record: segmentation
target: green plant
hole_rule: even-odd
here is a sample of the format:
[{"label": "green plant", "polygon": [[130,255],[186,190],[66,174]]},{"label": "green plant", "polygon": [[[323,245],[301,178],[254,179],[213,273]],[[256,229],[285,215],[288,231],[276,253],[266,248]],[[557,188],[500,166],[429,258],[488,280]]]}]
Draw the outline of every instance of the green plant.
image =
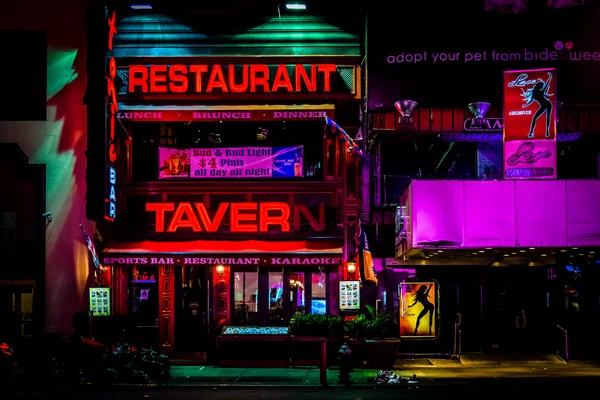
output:
[{"label": "green plant", "polygon": [[362,339],[366,338],[367,331],[367,327],[370,322],[364,314],[360,314],[355,318],[344,323],[344,333],[349,337],[355,339]]},{"label": "green plant", "polygon": [[361,314],[352,320],[344,322],[344,333],[349,337],[355,339],[379,339],[393,337],[397,336],[397,329],[393,319],[393,315],[388,313],[382,312],[377,315],[372,307],[366,306],[367,314]]},{"label": "green plant", "polygon": [[368,321],[366,333],[367,338],[372,339],[381,339],[393,337],[397,336],[397,332],[396,325],[393,318],[392,314],[384,312],[381,312],[372,319]]},{"label": "green plant", "polygon": [[343,328],[343,321],[341,317],[337,316],[318,314],[297,314],[290,320],[290,334],[297,336],[315,336],[319,337],[340,336]]}]

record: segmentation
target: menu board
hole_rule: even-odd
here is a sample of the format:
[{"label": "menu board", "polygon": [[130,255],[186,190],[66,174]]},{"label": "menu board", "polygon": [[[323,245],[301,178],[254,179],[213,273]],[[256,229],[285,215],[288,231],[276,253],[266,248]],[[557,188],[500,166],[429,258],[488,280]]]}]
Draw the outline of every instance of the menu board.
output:
[{"label": "menu board", "polygon": [[339,281],[340,306],[340,310],[360,310],[360,281]]},{"label": "menu board", "polygon": [[294,146],[290,147],[250,147],[228,148],[201,148],[183,149],[159,148],[159,179],[175,179],[180,178],[203,179],[228,178],[292,178],[303,177],[303,146]]},{"label": "menu board", "polygon": [[89,288],[90,304],[90,310],[93,314],[93,316],[110,316],[111,312],[110,301],[110,288]]}]

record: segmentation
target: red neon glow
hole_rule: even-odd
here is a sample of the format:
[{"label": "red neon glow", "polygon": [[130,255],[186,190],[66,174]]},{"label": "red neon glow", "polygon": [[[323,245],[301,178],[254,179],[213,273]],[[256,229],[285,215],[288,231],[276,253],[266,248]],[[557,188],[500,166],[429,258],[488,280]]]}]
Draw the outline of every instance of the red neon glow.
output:
[{"label": "red neon glow", "polygon": [[117,32],[116,23],[116,13],[114,10],[111,16],[108,20],[109,31],[108,44],[108,49],[112,51],[113,47],[113,42],[114,36]]},{"label": "red neon glow", "polygon": [[188,88],[188,81],[185,76],[187,73],[187,67],[182,65],[174,65],[169,71],[169,80],[171,81],[169,85],[169,91],[175,93],[183,93],[187,92]]},{"label": "red neon glow", "polygon": [[[326,93],[331,92],[331,75],[337,71],[337,66],[333,64],[312,64],[308,72],[303,64],[291,65],[279,64],[275,73],[271,76],[269,66],[265,64],[249,64],[237,65],[231,64],[227,66],[228,72],[224,73],[224,68],[221,64],[209,65],[188,65],[176,64],[172,65],[129,65],[129,92],[154,93],[182,93],[192,86],[192,91],[196,93],[224,93],[231,92],[235,93],[280,92],[296,93],[305,91]],[[317,87],[317,79],[320,75],[322,79],[321,89]]]},{"label": "red neon glow", "polygon": [[166,64],[161,66],[150,66],[150,92],[159,93],[166,93],[168,89],[166,84],[167,80],[167,68]]},{"label": "red neon glow", "polygon": [[288,203],[276,202],[245,202],[221,203],[211,220],[203,203],[182,202],[178,204],[172,203],[146,203],[146,211],[155,213],[155,232],[165,232],[166,212],[174,212],[169,220],[166,232],[173,233],[181,229],[190,229],[194,232],[218,232],[228,210],[229,212],[229,232],[249,233],[268,232],[271,226],[280,227],[281,232],[290,232],[292,227],[289,221],[293,210],[294,220],[294,231],[300,231],[303,218],[308,221],[314,231],[321,231],[325,229],[325,205],[319,205],[318,216],[314,216],[305,204],[295,204],[291,207]]}]

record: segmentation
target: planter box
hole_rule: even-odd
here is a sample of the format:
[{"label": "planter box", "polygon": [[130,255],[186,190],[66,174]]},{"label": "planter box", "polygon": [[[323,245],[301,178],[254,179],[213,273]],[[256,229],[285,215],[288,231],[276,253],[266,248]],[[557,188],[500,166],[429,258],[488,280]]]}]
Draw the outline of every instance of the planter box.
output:
[{"label": "planter box", "polygon": [[219,337],[219,363],[222,366],[237,367],[289,367],[289,336],[245,335],[223,335]]},{"label": "planter box", "polygon": [[350,339],[346,342],[350,348],[352,352],[352,366],[356,368],[364,368],[366,363],[366,339]]},{"label": "planter box", "polygon": [[397,351],[400,341],[399,339],[382,339],[380,340],[366,340],[365,345],[366,358],[368,367],[375,369],[393,369],[396,358]]},{"label": "planter box", "polygon": [[[291,341],[290,362],[292,366],[318,366],[321,362],[321,342],[322,338],[310,336],[295,336],[293,335],[290,337]],[[338,364],[338,357],[337,353],[341,345],[341,339],[328,337],[326,340],[327,365],[329,366]]]}]

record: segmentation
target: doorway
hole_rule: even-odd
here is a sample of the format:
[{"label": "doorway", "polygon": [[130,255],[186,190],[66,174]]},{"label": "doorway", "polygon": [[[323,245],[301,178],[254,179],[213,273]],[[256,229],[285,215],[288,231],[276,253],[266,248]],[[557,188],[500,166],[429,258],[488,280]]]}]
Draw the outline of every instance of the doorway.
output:
[{"label": "doorway", "polygon": [[175,267],[175,297],[177,305],[175,311],[175,348],[177,352],[207,352],[214,344],[211,338],[210,323],[211,319],[209,313],[210,280],[209,271],[206,267]]},{"label": "doorway", "polygon": [[467,282],[456,285],[456,321],[460,330],[460,345],[462,353],[476,353],[484,351],[484,344],[482,339],[483,323],[483,308],[484,288],[482,284],[478,282]]},{"label": "doorway", "polygon": [[548,304],[548,294],[545,268],[523,267],[492,268],[488,277],[486,304],[486,340],[492,351],[502,353],[541,353],[552,351],[550,341],[549,329],[553,326],[551,309]]}]

